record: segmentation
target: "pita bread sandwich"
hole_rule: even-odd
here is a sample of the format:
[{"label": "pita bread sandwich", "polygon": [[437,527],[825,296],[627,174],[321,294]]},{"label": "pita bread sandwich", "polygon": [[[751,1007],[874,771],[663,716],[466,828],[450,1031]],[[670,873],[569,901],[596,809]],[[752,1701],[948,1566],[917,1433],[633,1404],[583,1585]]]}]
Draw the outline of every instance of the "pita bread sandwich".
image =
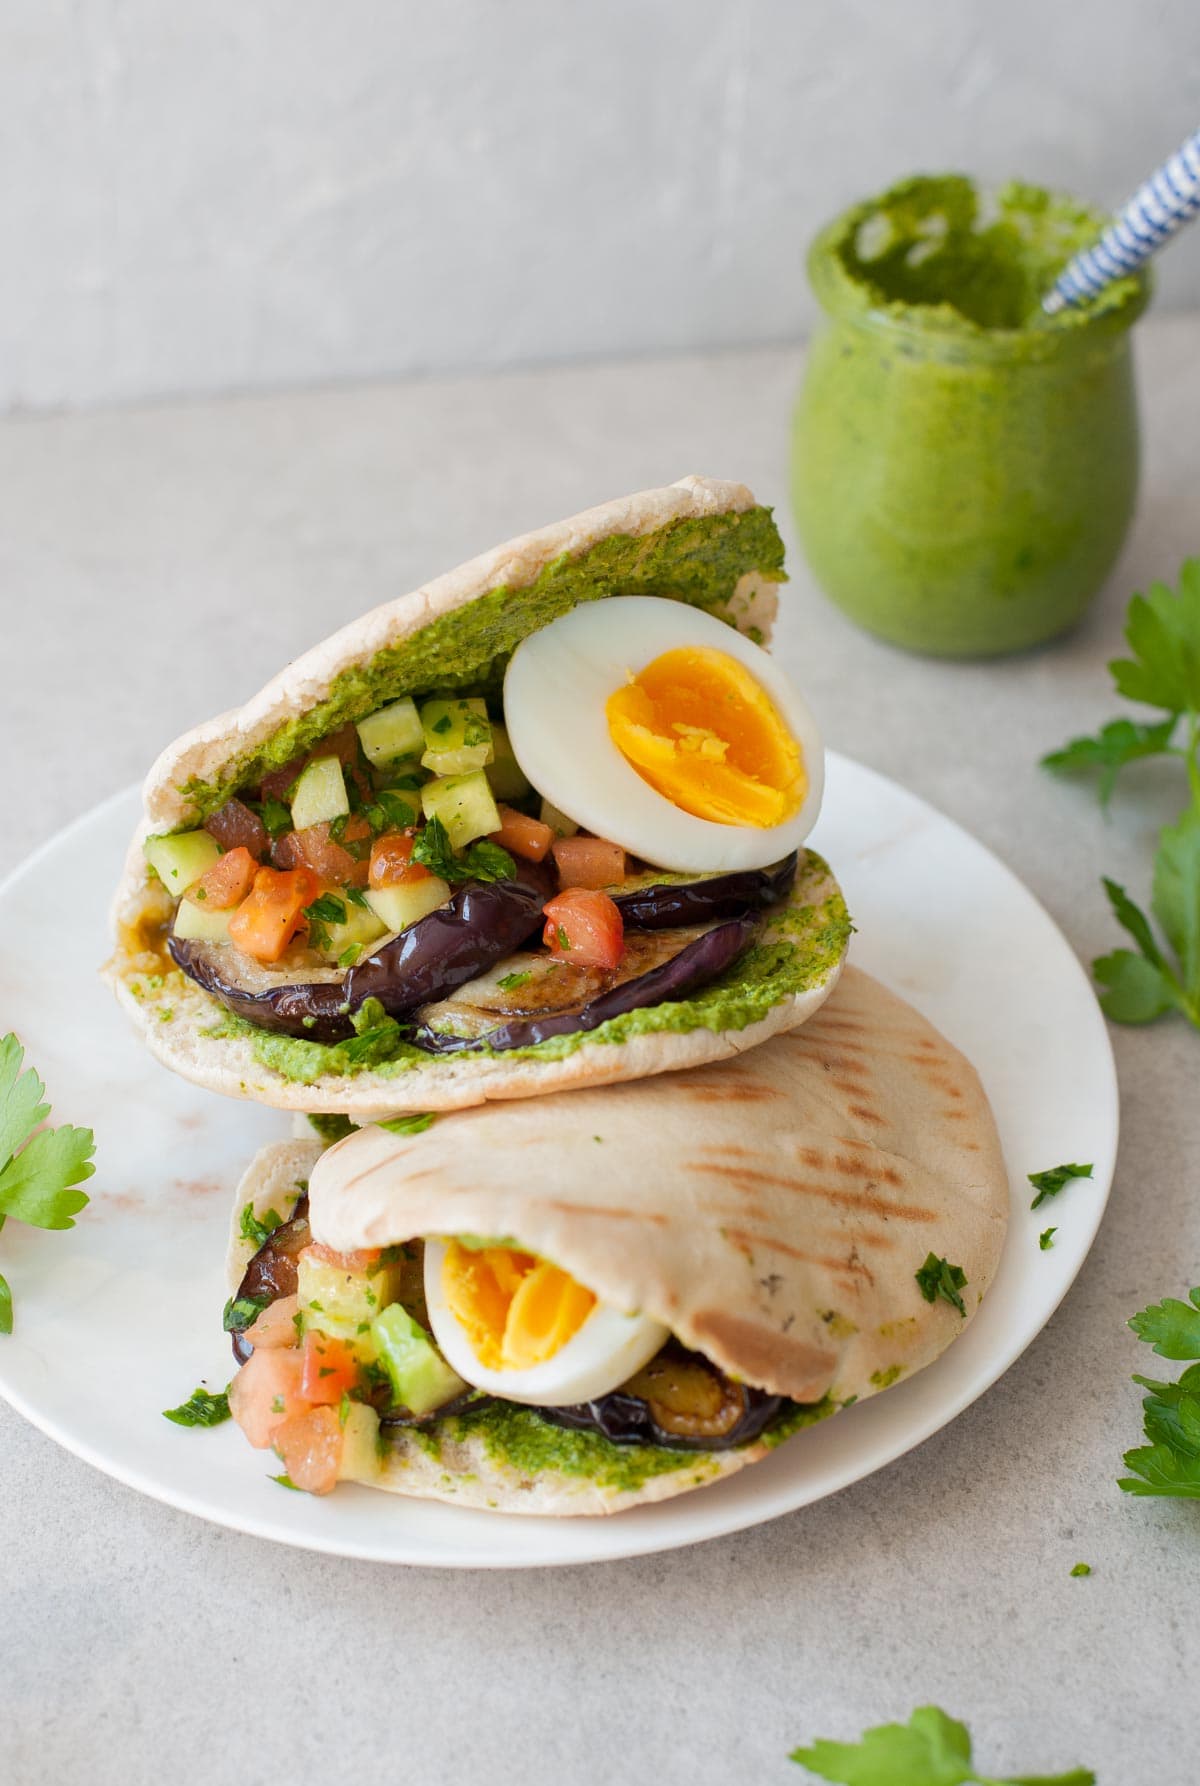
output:
[{"label": "pita bread sandwich", "polygon": [[782,572],[782,545],[770,514],[743,486],[690,477],[592,510],[503,546],[356,621],[290,665],[252,701],[180,738],[154,765],[115,907],[117,946],[108,977],[147,1044],[168,1066],[207,1088],[293,1110],[370,1116],[450,1108],[647,1075],[729,1056],[805,1020],[835,984],[851,926],[835,880],[804,842],[820,810],[822,742],[802,697],[765,652]]},{"label": "pita bread sandwich", "polygon": [[396,1493],[509,1512],[584,1516],[617,1511],[709,1484],[762,1457],[803,1428],[918,1372],[964,1332],[998,1268],[1008,1214],[1007,1178],[991,1110],[970,1063],[913,1009],[852,967],[813,1019],[728,1063],[513,1105],[362,1128],[323,1153],[317,1141],[284,1141],[261,1152],[237,1192],[226,1319],[241,1366],[229,1389],[230,1409],[252,1444],[277,1451],[292,1484],[320,1494],[349,1479]]}]

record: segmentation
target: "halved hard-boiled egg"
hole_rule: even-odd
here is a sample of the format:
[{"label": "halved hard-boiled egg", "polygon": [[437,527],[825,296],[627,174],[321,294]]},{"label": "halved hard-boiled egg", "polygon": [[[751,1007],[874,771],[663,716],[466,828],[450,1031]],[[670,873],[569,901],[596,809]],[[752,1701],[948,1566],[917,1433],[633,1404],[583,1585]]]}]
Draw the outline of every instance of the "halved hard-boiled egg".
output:
[{"label": "halved hard-boiled egg", "polygon": [[774,661],[757,645],[708,613],[678,601],[648,597],[616,597],[581,605],[520,642],[509,663],[504,688],[505,721],[519,766],[541,795],[576,823],[659,867],[683,872],[761,868],[788,855],[807,837],[819,814],[824,778],[823,741],[806,703]]},{"label": "halved hard-boiled egg", "polygon": [[627,1315],[603,1303],[556,1265],[509,1245],[429,1239],[425,1246],[424,1285],[430,1324],[440,1350],[455,1372],[474,1387],[513,1401],[542,1406],[567,1405],[596,1398],[618,1387],[657,1354],[667,1337],[667,1328],[645,1317]]}]

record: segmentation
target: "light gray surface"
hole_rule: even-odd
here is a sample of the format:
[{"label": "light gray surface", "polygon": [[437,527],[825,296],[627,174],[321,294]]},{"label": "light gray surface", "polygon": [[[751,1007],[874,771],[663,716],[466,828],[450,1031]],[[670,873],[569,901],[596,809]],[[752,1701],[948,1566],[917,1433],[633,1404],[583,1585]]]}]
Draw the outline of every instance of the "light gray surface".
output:
[{"label": "light gray surface", "polygon": [[[427,1786],[798,1783],[785,1752],[815,1734],[845,1735],[933,1700],[968,1719],[993,1771],[1091,1762],[1106,1786],[1191,1786],[1194,1778],[1199,1528],[1194,1507],[1127,1500],[1115,1488],[1121,1453],[1139,1434],[1139,1400],[1128,1374],[1147,1362],[1123,1322],[1138,1306],[1200,1278],[1196,1212],[1200,1036],[1171,1024],[1115,1034],[1124,1098],[1122,1168],[1096,1249],[1068,1301],[1032,1350],[980,1403],[909,1457],[833,1499],[756,1531],[657,1559],[519,1576],[405,1572],[289,1552],[193,1522],[106,1480],[0,1408],[4,1540],[0,1552],[4,1780],[118,1786],[169,1776],[175,1786],[411,1778]],[[0,592],[5,686],[0,725],[0,872],[101,796],[137,774],[181,727],[249,692],[286,657],[356,611],[509,534],[602,497],[695,470],[746,478],[789,528],[784,481],[786,423],[799,360],[793,353],[760,351],[702,359],[8,423],[0,428]],[[894,775],[979,834],[1030,883],[1087,957],[1113,941],[1096,878],[1103,867],[1142,891],[1165,782],[1150,769],[1133,777],[1106,827],[1088,794],[1038,774],[1037,754],[1111,712],[1106,673],[1127,594],[1198,546],[1195,497],[1200,407],[1200,318],[1142,325],[1149,461],[1139,525],[1109,590],[1083,631],[1048,652],[996,664],[950,667],[906,657],[857,633],[815,593],[795,552],[783,626],[805,648],[807,689],[832,744]]]},{"label": "light gray surface", "polygon": [[[803,245],[826,215],[911,170],[963,167],[995,182],[1016,176],[1062,186],[1114,207],[1195,127],[1200,26],[1193,0],[1091,0],[1086,8],[1025,0],[634,0],[441,0],[261,0],[162,5],[160,0],[0,0],[0,407],[62,405],[613,354],[796,339],[811,314],[802,276]],[[1163,258],[1162,297],[1193,304],[1200,285],[1200,232],[1193,231]]]}]

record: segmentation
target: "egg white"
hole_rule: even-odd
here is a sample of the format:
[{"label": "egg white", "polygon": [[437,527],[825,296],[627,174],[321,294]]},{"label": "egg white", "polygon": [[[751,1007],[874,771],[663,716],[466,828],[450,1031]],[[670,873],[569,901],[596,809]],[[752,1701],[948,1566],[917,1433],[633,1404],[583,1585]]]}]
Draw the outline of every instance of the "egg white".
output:
[{"label": "egg white", "polygon": [[[803,698],[763,648],[709,614],[669,598],[613,597],[582,604],[521,641],[510,660],[504,683],[505,720],[519,767],[541,795],[584,828],[656,866],[681,872],[762,868],[785,857],[805,840],[819,816],[824,781],[824,750],[820,732]],[[610,734],[604,708],[609,696],[662,653],[683,646],[703,646],[722,651],[746,667],[766,691],[801,750],[808,791],[798,812],[784,823],[766,828],[722,824],[687,813],[649,785],[623,756]]]},{"label": "egg white", "polygon": [[526,1370],[492,1370],[483,1366],[445,1297],[442,1282],[445,1241],[426,1240],[424,1260],[424,1287],[430,1322],[437,1344],[453,1370],[473,1387],[519,1403],[542,1406],[567,1405],[596,1398],[618,1387],[655,1355],[668,1337],[668,1329],[646,1317],[626,1315],[598,1302],[581,1327],[554,1356]]}]

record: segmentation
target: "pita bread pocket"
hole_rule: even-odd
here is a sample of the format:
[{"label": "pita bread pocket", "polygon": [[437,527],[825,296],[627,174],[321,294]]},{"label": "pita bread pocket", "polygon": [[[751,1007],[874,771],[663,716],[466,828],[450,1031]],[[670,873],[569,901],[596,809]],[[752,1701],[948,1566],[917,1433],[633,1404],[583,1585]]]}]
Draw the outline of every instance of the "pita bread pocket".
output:
[{"label": "pita bread pocket", "polygon": [[[903,1380],[932,1361],[967,1327],[998,1267],[1008,1215],[1007,1177],[990,1108],[972,1067],[923,1017],[864,974],[849,968],[828,1003],[806,1024],[724,1065],[557,1096],[503,1111],[483,1107],[438,1121],[362,1129],[323,1153],[318,1142],[285,1142],[259,1156],[238,1195],[254,1216],[288,1213],[277,1199],[287,1173],[308,1180],[301,1211],[252,1259],[237,1215],[230,1281],[247,1317],[230,1405],[254,1443],[276,1446],[292,1479],[320,1493],[347,1476],[387,1490],[513,1512],[588,1514],[618,1510],[698,1487],[760,1458],[799,1429]],[[307,1390],[338,1400],[342,1423],[308,1403]],[[346,1353],[359,1343],[374,1349],[366,1364]]]},{"label": "pita bread pocket", "polygon": [[153,767],[114,909],[118,943],[107,976],[149,1048],[171,1068],[207,1088],[292,1109],[371,1117],[412,1109],[448,1109],[654,1073],[729,1056],[807,1018],[836,983],[851,925],[827,865],[802,847],[822,799],[823,745],[804,701],[764,651],[782,575],[782,546],[769,512],[741,485],[691,478],[611,503],[510,543],[361,618],[290,665],[252,701],[180,738]]}]

